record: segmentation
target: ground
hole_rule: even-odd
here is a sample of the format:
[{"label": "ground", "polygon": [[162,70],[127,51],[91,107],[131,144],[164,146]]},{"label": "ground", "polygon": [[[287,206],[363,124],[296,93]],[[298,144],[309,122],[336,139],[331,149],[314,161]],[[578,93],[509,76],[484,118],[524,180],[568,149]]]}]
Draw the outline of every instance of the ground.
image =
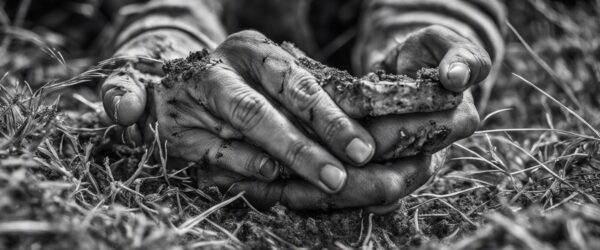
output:
[{"label": "ground", "polygon": [[[5,38],[2,44],[2,77],[0,90],[0,249],[157,249],[230,248],[384,248],[461,249],[589,249],[600,248],[600,181],[600,79],[600,3],[596,1],[561,1],[510,1],[506,59],[502,67],[502,72],[488,99],[483,101],[482,125],[474,136],[452,145],[452,154],[445,167],[431,183],[401,201],[402,207],[391,215],[375,216],[352,210],[333,212],[294,212],[278,205],[267,211],[256,211],[247,205],[242,196],[223,195],[215,188],[197,189],[189,171],[165,171],[162,162],[152,160],[153,152],[165,153],[157,147],[113,146],[94,112],[96,96],[82,81],[96,78],[104,73],[96,68],[84,71],[94,64],[88,60],[65,61],[58,50],[50,49],[25,30],[4,29],[12,40],[8,51]],[[43,88],[31,89],[25,80],[37,79],[54,75],[64,80],[49,81]]]}]

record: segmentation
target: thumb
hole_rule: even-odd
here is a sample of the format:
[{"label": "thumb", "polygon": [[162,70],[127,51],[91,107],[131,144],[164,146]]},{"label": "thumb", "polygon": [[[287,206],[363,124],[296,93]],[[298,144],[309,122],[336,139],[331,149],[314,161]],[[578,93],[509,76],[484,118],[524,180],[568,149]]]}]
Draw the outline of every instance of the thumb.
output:
[{"label": "thumb", "polygon": [[133,74],[136,72],[122,69],[109,75],[102,85],[102,97],[104,109],[109,117],[116,123],[123,126],[128,126],[134,124],[142,116],[147,102],[146,89],[145,85],[139,82]]}]

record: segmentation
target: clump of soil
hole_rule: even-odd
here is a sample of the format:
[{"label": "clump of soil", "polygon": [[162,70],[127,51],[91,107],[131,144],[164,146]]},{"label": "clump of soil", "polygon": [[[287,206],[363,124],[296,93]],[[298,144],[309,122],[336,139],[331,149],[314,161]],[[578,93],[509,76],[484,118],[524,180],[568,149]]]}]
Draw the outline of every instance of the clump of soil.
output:
[{"label": "clump of soil", "polygon": [[444,89],[439,80],[439,70],[435,68],[423,68],[417,74],[417,79],[402,75],[389,74],[384,71],[376,71],[359,78],[352,76],[348,72],[324,65],[307,57],[290,43],[284,42],[281,47],[297,58],[297,64],[308,70],[329,94],[349,115],[354,117],[377,116],[422,112],[431,112],[445,110],[456,107],[462,100],[462,93],[457,93]]},{"label": "clump of soil", "polygon": [[[322,87],[343,110],[349,115],[356,118],[361,118],[369,116],[380,116],[392,114],[400,114],[420,112],[431,112],[445,110],[456,107],[462,100],[462,93],[457,93],[446,90],[439,81],[438,69],[423,69],[419,71],[417,80],[407,76],[389,74],[383,71],[372,72],[360,78],[355,77],[346,72],[324,65],[309,58],[291,44],[285,42],[280,46],[298,59],[294,62],[307,70],[314,76]],[[212,58],[207,50],[191,53],[186,59],[178,59],[167,62],[163,68],[166,75],[162,82],[168,89],[175,83],[186,82],[191,79],[196,79],[200,82],[203,73],[208,68],[222,62],[218,59]]]}]

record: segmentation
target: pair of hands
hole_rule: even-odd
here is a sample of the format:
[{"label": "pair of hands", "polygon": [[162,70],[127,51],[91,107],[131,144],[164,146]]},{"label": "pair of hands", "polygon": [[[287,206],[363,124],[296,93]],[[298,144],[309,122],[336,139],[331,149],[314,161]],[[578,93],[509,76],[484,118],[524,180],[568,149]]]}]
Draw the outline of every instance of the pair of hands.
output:
[{"label": "pair of hands", "polygon": [[[168,142],[169,163],[194,161],[204,164],[207,168],[199,169],[199,180],[204,183],[246,192],[246,197],[260,207],[265,207],[280,202],[294,209],[331,209],[351,207],[375,207],[380,210],[390,207],[400,198],[410,193],[427,181],[443,161],[443,152],[429,155],[473,133],[477,127],[479,119],[470,94],[465,92],[463,101],[457,108],[447,111],[376,117],[360,121],[345,115],[352,112],[339,108],[319,85],[314,77],[294,63],[294,58],[258,32],[244,31],[230,36],[215,49],[211,56],[216,62],[202,73],[201,79],[172,79],[160,82],[163,76],[159,65],[141,62],[129,63],[108,77],[102,87],[103,102],[108,115],[124,129],[127,140],[138,144],[153,141],[150,125],[159,122],[159,135]],[[468,40],[443,27],[431,26],[415,32],[377,64],[394,73],[412,75],[422,67],[440,67],[440,82],[449,90],[459,92],[484,79],[489,72],[491,62],[485,51]],[[116,55],[152,57],[161,60],[169,60],[187,56],[188,52],[201,50],[202,46],[182,32],[171,30],[155,30],[138,37],[121,48]],[[442,139],[423,146],[424,154],[401,158],[406,134],[415,134],[432,122],[447,128],[450,133]],[[278,178],[289,168],[302,179],[282,179]],[[367,67],[367,71],[374,69],[374,64]],[[182,84],[168,84],[179,80]]]}]

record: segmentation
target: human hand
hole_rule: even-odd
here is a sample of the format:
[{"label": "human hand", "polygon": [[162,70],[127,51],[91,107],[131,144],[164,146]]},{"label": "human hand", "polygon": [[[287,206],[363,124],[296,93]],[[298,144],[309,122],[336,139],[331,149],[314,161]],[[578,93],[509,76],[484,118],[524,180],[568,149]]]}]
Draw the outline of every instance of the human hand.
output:
[{"label": "human hand", "polygon": [[170,60],[186,56],[191,52],[203,49],[204,45],[182,31],[170,29],[160,29],[146,32],[134,38],[123,45],[114,53],[113,58],[119,58],[126,62],[123,65],[115,69],[105,79],[101,87],[101,93],[105,114],[112,121],[105,121],[106,125],[112,125],[115,137],[122,139],[122,143],[137,145],[141,145],[145,142],[152,141],[152,134],[148,125],[155,121],[147,108],[147,87],[155,83],[159,83],[163,75],[162,70],[162,60]]},{"label": "human hand", "polygon": [[216,185],[231,195],[244,191],[244,196],[255,206],[259,208],[267,208],[278,202],[292,209],[305,210],[328,210],[348,208],[364,208],[373,213],[382,214],[390,212],[398,208],[398,200],[414,191],[426,183],[439,169],[443,164],[447,149],[432,155],[422,155],[414,156],[383,163],[370,163],[361,168],[348,168],[348,178],[346,186],[339,192],[335,194],[328,194],[323,192],[304,180],[298,179],[278,180],[268,183],[248,179],[238,174],[220,169],[198,169],[198,175],[199,186],[209,186]]},{"label": "human hand", "polygon": [[[183,160],[206,163],[235,172],[247,177],[256,177],[260,180],[271,180],[278,175],[275,165],[270,173],[260,179],[259,173],[263,171],[262,164],[269,162],[280,162],[302,178],[328,193],[335,193],[343,187],[347,176],[343,161],[350,165],[360,166],[369,162],[375,150],[373,138],[365,129],[338,107],[317,82],[314,76],[295,62],[296,58],[258,32],[246,31],[230,35],[213,53],[196,53],[188,60],[184,59],[172,61],[164,67],[168,73],[161,84],[154,84],[152,104],[159,127],[160,134],[168,143],[169,156]],[[297,125],[294,120],[307,126]],[[232,131],[224,135],[223,130]],[[314,132],[314,137],[307,136]]]},{"label": "human hand", "polygon": [[398,74],[403,74],[414,77],[417,71],[424,67],[439,67],[441,84],[447,89],[456,92],[460,92],[475,84],[482,82],[490,74],[491,60],[489,55],[481,46],[449,29],[438,25],[431,25],[412,32],[404,31],[406,34],[393,37],[369,34],[370,38],[366,39],[360,49],[356,53],[355,57],[361,59],[360,70],[367,72],[381,69]]},{"label": "human hand", "polygon": [[[476,129],[479,123],[479,117],[471,95],[467,89],[471,86],[484,80],[490,72],[491,61],[487,52],[477,44],[442,26],[429,26],[405,35],[399,35],[403,41],[394,40],[387,34],[383,35],[371,34],[365,40],[356,56],[362,60],[363,71],[368,72],[379,69],[383,69],[389,72],[408,75],[414,77],[417,71],[424,67],[438,67],[440,82],[446,89],[456,92],[464,92],[463,101],[454,109],[430,113],[419,113],[379,117],[370,122],[367,128],[377,138],[384,138],[384,141],[377,141],[376,146],[377,150],[375,160],[379,154],[384,159],[391,159],[414,154],[420,152],[434,152],[443,148],[458,140],[471,135]],[[407,145],[408,138],[423,132],[430,133],[434,137],[430,140],[416,141]],[[385,138],[375,134],[387,134]]]}]

